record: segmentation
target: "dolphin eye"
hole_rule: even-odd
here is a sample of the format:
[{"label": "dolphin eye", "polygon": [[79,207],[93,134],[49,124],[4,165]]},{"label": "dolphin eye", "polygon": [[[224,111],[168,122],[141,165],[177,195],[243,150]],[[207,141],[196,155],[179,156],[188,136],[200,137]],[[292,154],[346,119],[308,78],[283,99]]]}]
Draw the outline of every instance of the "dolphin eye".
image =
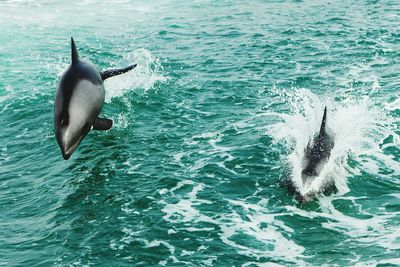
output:
[{"label": "dolphin eye", "polygon": [[60,121],[61,126],[67,126],[68,122],[68,118],[65,118],[61,119],[61,123]]},{"label": "dolphin eye", "polygon": [[69,115],[67,114],[63,114],[59,117],[60,121],[60,126],[65,127],[67,127],[69,123]]}]

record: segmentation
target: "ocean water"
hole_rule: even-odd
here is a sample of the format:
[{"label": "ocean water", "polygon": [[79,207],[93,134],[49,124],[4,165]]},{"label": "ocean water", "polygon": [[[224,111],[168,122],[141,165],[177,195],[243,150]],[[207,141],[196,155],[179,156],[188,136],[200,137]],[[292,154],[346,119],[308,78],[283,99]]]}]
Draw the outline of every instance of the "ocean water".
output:
[{"label": "ocean water", "polygon": [[[396,0],[280,1],[75,1],[15,1],[0,1],[0,266],[400,266],[400,2]],[[70,36],[75,38],[80,56],[94,62],[101,70],[138,63],[132,72],[106,80],[106,100],[101,115],[115,120],[111,131],[91,131],[68,161],[63,160],[54,135],[53,122],[53,103],[60,76],[70,63]],[[301,162],[306,144],[318,129],[324,106],[328,106],[328,124],[337,136],[331,157],[318,178],[307,188],[300,183]],[[338,187],[337,194],[319,197],[306,204],[299,204],[279,182],[288,175],[303,193],[317,190],[326,179],[333,179]]]}]

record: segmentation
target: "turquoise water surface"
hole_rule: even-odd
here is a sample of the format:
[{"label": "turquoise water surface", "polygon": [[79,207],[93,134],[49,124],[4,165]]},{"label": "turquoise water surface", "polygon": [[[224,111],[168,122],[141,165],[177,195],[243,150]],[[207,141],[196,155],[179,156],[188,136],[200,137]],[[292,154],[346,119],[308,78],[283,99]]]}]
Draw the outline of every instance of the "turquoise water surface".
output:
[{"label": "turquoise water surface", "polygon": [[[0,1],[0,266],[322,266],[399,266],[400,259],[400,1],[359,0],[319,1],[93,1],[16,1]],[[114,127],[108,131],[91,131],[68,161],[63,160],[54,135],[53,122],[53,103],[60,76],[70,63],[70,36],[75,39],[80,55],[104,70],[137,62],[138,67],[129,73],[106,80],[106,100],[101,115],[113,119]],[[335,147],[322,173],[308,189],[299,184],[304,147],[318,129],[324,106],[328,106],[328,124],[335,133]],[[339,192],[301,205],[279,183],[289,176],[303,193],[318,189],[325,179],[334,179]]]}]

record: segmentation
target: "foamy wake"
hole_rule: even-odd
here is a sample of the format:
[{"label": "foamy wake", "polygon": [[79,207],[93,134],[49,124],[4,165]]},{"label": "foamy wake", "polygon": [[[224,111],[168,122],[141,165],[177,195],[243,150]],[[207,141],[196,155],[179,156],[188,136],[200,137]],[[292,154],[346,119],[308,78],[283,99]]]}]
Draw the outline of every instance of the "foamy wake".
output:
[{"label": "foamy wake", "polygon": [[[280,118],[281,122],[273,125],[268,132],[274,139],[277,142],[283,143],[291,152],[287,159],[289,164],[292,169],[292,178],[294,183],[302,194],[313,193],[318,192],[323,184],[329,180],[333,179],[340,194],[348,193],[347,178],[349,172],[358,172],[358,169],[351,169],[347,163],[348,156],[359,157],[363,157],[363,155],[375,155],[390,165],[389,159],[380,151],[378,144],[387,135],[389,130],[384,127],[384,114],[374,106],[369,97],[365,96],[358,99],[347,98],[339,103],[328,97],[322,99],[308,90],[304,89],[300,89],[290,94],[286,94],[286,101],[288,101],[291,108],[291,114],[269,113],[267,115]],[[332,129],[335,134],[335,144],[328,162],[327,163],[320,174],[310,185],[304,186],[301,179],[302,161],[304,154],[304,150],[307,144],[318,131],[322,120],[323,110],[326,105],[328,109],[327,118],[327,125]]]},{"label": "foamy wake", "polygon": [[151,52],[143,48],[141,48],[129,53],[124,60],[116,65],[123,66],[136,63],[137,67],[127,73],[110,78],[105,81],[106,95],[106,102],[110,102],[112,98],[121,96],[128,91],[136,89],[142,89],[146,91],[153,87],[158,82],[165,82],[168,78],[162,74],[162,67],[159,59],[153,56]]},{"label": "foamy wake", "polygon": [[[200,191],[207,190],[204,184],[194,182],[190,180],[186,180],[178,183],[175,187],[168,190],[164,189],[160,190],[160,194],[167,198],[174,196],[179,189],[183,187],[190,187],[193,189],[185,196],[180,196],[178,203],[168,203],[161,200],[161,204],[165,205],[162,211],[164,214],[163,219],[176,226],[178,230],[183,230],[192,232],[203,231],[218,232],[221,241],[225,244],[233,248],[237,253],[251,257],[257,260],[263,257],[269,257],[278,258],[290,262],[304,265],[302,258],[303,248],[284,236],[283,232],[293,232],[294,230],[286,226],[280,221],[275,219],[276,214],[269,213],[267,207],[267,199],[254,204],[246,203],[246,200],[229,200],[229,206],[226,213],[222,214],[216,214],[212,216],[206,215],[199,211],[198,207],[202,205],[210,205],[212,202],[202,199],[197,196]],[[248,241],[246,244],[241,243],[244,235]],[[199,227],[198,224],[207,223],[208,227]],[[243,220],[243,213],[247,215]],[[238,235],[243,237],[238,240]],[[213,259],[209,262],[213,264]]]}]

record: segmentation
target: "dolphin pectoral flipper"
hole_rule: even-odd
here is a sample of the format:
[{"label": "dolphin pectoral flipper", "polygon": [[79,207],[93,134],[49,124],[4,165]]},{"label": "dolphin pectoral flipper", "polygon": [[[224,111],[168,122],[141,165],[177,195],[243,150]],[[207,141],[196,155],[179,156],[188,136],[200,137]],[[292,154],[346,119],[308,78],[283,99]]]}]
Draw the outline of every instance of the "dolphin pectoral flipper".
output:
[{"label": "dolphin pectoral flipper", "polygon": [[93,129],[96,130],[108,130],[112,127],[113,123],[114,122],[110,119],[102,118],[98,117],[95,121],[93,125]]},{"label": "dolphin pectoral flipper", "polygon": [[100,73],[102,79],[104,80],[110,77],[111,77],[125,73],[131,70],[137,66],[137,64],[135,64],[122,68],[107,70]]}]

